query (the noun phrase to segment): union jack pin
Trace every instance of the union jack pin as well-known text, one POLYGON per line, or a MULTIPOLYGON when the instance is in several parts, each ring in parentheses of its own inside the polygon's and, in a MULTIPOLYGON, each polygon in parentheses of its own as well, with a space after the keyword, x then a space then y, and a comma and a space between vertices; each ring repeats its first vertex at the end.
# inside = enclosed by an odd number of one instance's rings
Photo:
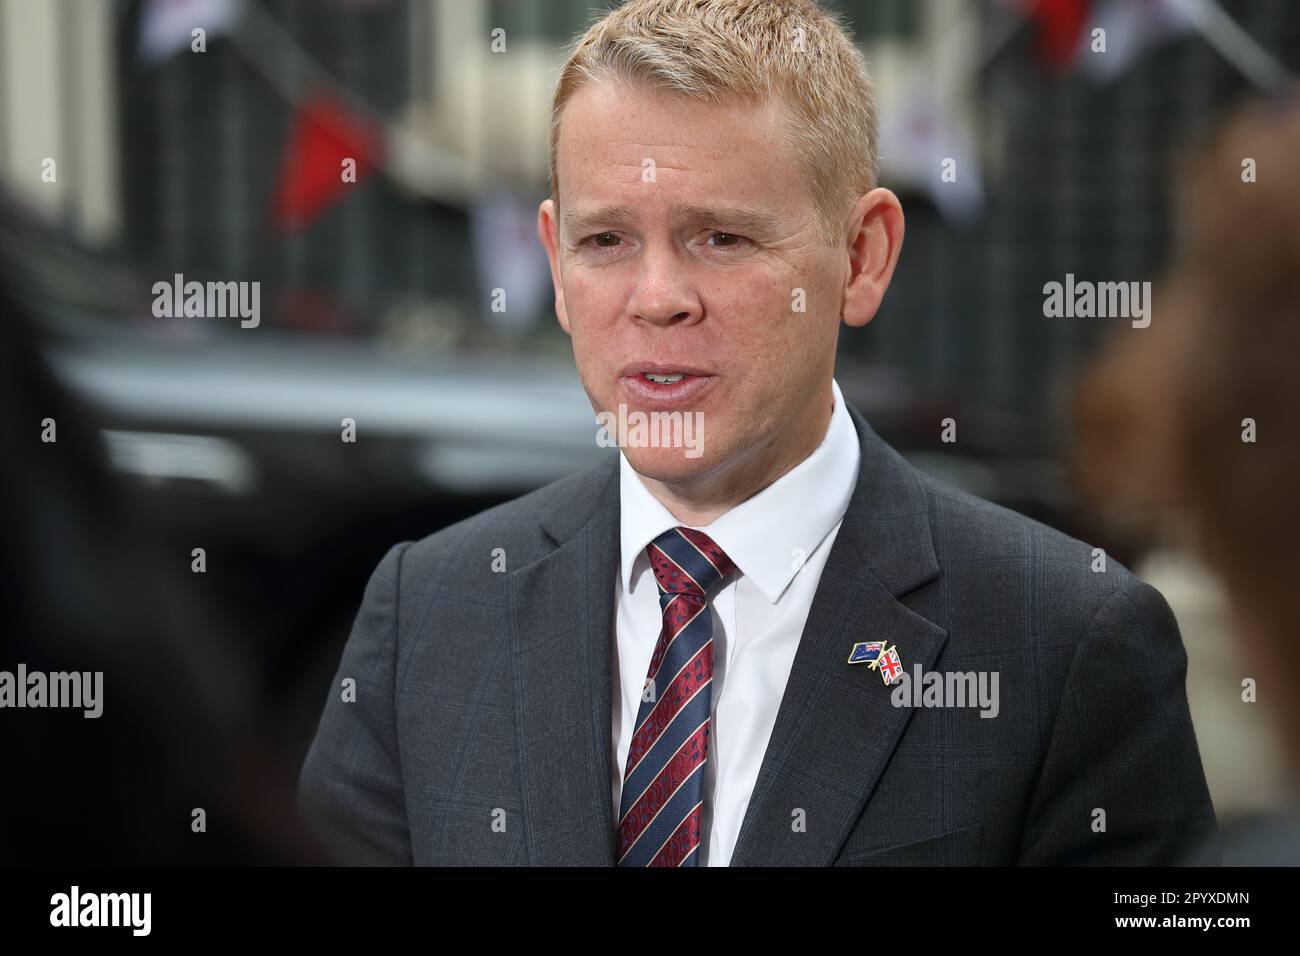
POLYGON ((883 680, 886 685, 892 684, 903 673, 903 667, 896 646, 891 646, 881 652, 876 662, 872 664, 873 669, 878 666, 883 680))

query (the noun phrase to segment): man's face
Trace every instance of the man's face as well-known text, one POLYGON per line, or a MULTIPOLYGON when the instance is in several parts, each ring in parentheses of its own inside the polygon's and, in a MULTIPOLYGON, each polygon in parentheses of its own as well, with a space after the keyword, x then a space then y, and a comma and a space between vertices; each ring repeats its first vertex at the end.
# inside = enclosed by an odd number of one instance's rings
POLYGON ((790 457, 786 469, 810 451, 808 434, 829 416, 835 347, 849 259, 845 246, 827 247, 819 236, 810 194, 784 137, 785 109, 775 98, 759 106, 741 103, 718 107, 673 97, 648 88, 613 83, 588 85, 574 94, 564 109, 559 149, 560 221, 550 200, 542 204, 538 226, 550 257, 559 321, 572 338, 579 375, 596 412, 702 412, 703 455, 689 458, 681 447, 624 447, 635 470, 658 481, 682 483, 731 471, 756 472, 790 457), (644 372, 687 373, 680 382, 659 384, 644 372))

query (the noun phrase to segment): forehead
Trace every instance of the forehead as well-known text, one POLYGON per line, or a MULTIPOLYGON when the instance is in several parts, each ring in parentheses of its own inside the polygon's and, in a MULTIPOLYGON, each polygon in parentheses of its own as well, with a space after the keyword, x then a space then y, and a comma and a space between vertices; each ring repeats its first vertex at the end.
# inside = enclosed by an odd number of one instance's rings
POLYGON ((791 212, 809 201, 788 135, 789 111, 777 96, 752 101, 734 97, 720 104, 707 103, 627 81, 612 80, 584 85, 569 98, 562 115, 556 161, 562 211, 580 206, 617 204, 631 209, 661 204, 666 208, 697 208, 713 204, 759 206, 774 213, 791 212), (653 167, 653 180, 645 171, 653 167))

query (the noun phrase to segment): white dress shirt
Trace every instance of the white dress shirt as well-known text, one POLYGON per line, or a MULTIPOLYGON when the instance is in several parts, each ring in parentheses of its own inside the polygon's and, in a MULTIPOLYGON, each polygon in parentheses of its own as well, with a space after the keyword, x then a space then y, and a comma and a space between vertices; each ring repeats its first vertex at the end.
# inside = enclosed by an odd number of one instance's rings
MULTIPOLYGON (((700 529, 707 534, 739 568, 711 597, 713 664, 710 740, 704 774, 701 865, 728 866, 768 744, 818 582, 857 481, 860 453, 859 440, 837 384, 833 380, 834 408, 825 437, 813 453, 764 490, 700 529)), ((616 590, 616 673, 612 678, 612 781, 614 820, 619 821, 622 777, 651 658, 662 626, 657 586, 644 548, 660 534, 682 524, 650 492, 620 452, 621 564, 616 590)))

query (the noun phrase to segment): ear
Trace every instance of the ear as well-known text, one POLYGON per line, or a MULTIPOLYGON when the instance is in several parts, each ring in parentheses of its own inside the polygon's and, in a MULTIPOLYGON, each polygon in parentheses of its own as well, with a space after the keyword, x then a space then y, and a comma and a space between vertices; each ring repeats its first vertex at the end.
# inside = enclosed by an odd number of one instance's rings
POLYGON ((849 269, 842 309, 842 319, 848 325, 858 327, 866 325, 876 314, 892 277, 899 256, 904 235, 904 220, 901 204, 892 192, 883 188, 876 188, 859 198, 849 217, 847 250, 849 269))
POLYGON ((569 322, 565 306, 559 260, 558 239, 558 216, 555 204, 551 198, 540 203, 538 219, 538 233, 548 257, 555 295, 555 312, 560 325, 566 334, 571 334, 569 322))

